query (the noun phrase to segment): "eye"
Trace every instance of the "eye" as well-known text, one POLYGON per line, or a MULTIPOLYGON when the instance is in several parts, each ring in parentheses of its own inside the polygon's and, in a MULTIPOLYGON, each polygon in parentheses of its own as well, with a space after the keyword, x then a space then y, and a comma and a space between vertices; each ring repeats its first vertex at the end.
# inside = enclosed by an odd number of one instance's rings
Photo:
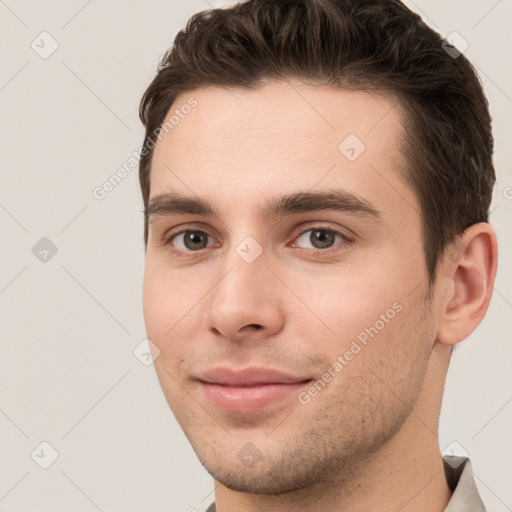
MULTIPOLYGON (((333 229, 329 229, 318 226, 304 231, 296 240, 300 243, 304 244, 310 243, 313 247, 305 247, 309 249, 328 249, 332 247, 337 239, 341 242, 345 242, 349 241, 348 237, 338 231, 333 229)), ((295 247, 296 243, 293 244, 295 247)))
MULTIPOLYGON (((334 246, 337 240, 339 245, 350 242, 351 240, 348 235, 331 227, 315 226, 303 232, 293 242, 292 247, 298 246, 307 249, 313 250, 317 252, 324 252, 334 246), (308 248, 307 244, 310 244, 308 248)), ((204 249, 214 246, 213 237, 204 231, 195 229, 183 230, 169 236, 165 244, 171 247, 174 253, 178 256, 184 256, 189 255, 194 252, 199 252, 204 249)))
POLYGON ((208 244, 208 238, 212 238, 206 232, 195 230, 185 230, 174 235, 169 238, 168 243, 175 246, 177 250, 184 252, 194 252, 212 246, 208 244))

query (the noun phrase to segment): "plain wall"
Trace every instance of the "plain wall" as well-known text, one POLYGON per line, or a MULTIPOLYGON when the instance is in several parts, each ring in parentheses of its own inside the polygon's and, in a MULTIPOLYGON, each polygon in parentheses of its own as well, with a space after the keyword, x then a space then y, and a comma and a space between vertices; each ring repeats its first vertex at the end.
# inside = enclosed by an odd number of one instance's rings
MULTIPOLYGON (((137 114, 140 98, 155 73, 158 60, 193 13, 223 4, 203 0, 169 1, 0 0, 0 219, 2 242, 0 270, 0 510, 4 512, 47 511, 171 511, 204 510, 213 499, 213 481, 200 464, 165 401, 152 366, 144 366, 132 353, 145 337, 141 298, 144 259, 142 202, 136 166, 100 201, 92 193, 124 165, 142 144, 143 130, 137 114), (35 462, 52 455, 45 441, 58 452, 58 459, 46 470, 35 462), (42 33, 46 30, 59 46, 47 59, 35 51, 50 52, 53 41, 42 33)), ((510 64, 512 3, 505 0, 420 0, 405 2, 444 36, 456 30, 470 43, 465 55, 477 66, 489 101, 494 124, 497 179, 490 222, 497 229, 501 257, 495 291, 487 316, 475 332, 456 349, 449 371, 441 419, 440 444, 442 450, 455 441, 470 455, 482 499, 492 511, 511 510, 512 423, 511 348, 512 305, 510 231, 512 214, 512 184, 510 138, 512 123, 512 68, 510 64)))

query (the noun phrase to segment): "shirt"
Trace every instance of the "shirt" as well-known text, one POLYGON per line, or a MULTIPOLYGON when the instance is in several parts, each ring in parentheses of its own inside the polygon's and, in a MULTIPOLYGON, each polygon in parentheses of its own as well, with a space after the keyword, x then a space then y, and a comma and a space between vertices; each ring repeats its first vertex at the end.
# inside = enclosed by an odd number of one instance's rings
MULTIPOLYGON (((443 456, 443 463, 446 479, 449 487, 452 492, 451 498, 444 512, 485 512, 486 509, 481 499, 477 489, 472 470, 471 462, 468 458, 452 456, 443 456)), ((216 512, 215 502, 208 507, 207 512, 216 512)))

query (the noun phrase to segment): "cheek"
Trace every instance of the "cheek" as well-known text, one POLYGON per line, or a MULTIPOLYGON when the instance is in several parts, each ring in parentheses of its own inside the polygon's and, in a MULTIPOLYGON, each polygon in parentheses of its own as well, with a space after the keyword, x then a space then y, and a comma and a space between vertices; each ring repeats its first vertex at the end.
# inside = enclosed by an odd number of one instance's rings
POLYGON ((182 380, 184 368, 190 364, 192 354, 200 350, 197 345, 198 341, 204 338, 205 313, 208 298, 206 295, 215 283, 211 281, 211 271, 209 276, 196 271, 172 268, 160 261, 155 257, 146 259, 143 287, 143 312, 147 336, 160 350, 159 356, 155 362, 155 370, 167 389, 172 390, 175 384, 173 377, 182 380))
POLYGON ((322 276, 318 274, 314 280, 305 280, 299 276, 290 283, 290 287, 309 309, 304 316, 302 309, 305 305, 301 304, 300 310, 289 308, 289 312, 305 327, 310 326, 308 330, 314 330, 318 333, 318 328, 325 328, 326 336, 341 341, 350 339, 361 331, 372 326, 378 321, 378 327, 382 328, 381 323, 387 324, 394 319, 400 306, 400 292, 377 275, 373 274, 370 269, 360 272, 345 272, 342 267, 322 276), (380 315, 384 315, 384 319, 380 320, 380 315))
POLYGON ((340 355, 343 359, 342 364, 350 366, 344 373, 354 375, 378 366, 382 378, 393 379, 393 372, 414 364, 415 353, 410 350, 423 342, 421 331, 424 320, 421 314, 424 306, 421 300, 422 285, 411 294, 412 273, 405 269, 400 273, 396 267, 382 265, 349 272, 340 267, 328 275, 318 276, 308 284, 297 275, 290 285, 299 297, 303 298, 309 309, 297 308, 287 308, 296 323, 295 331, 308 343, 308 349, 313 351, 329 366, 335 363, 340 355))
POLYGON ((149 323, 149 327, 170 329, 177 321, 193 304, 194 299, 201 291, 198 287, 199 282, 188 273, 170 267, 161 256, 147 252, 143 285, 143 308, 145 321, 149 323))
POLYGON ((168 271, 152 264, 152 260, 147 258, 143 286, 143 311, 147 337, 158 347, 159 353, 153 364, 156 374, 165 397, 172 411, 177 414, 180 402, 183 398, 180 381, 180 364, 186 357, 184 344, 180 341, 188 339, 183 333, 183 328, 190 320, 186 313, 186 309, 190 309, 185 291, 176 279, 170 276, 168 271))
POLYGON ((158 344, 158 334, 161 330, 166 317, 163 314, 167 308, 166 300, 163 291, 162 283, 157 279, 156 273, 152 271, 147 260, 144 276, 143 287, 143 314, 147 333, 149 338, 158 344))
POLYGON ((189 284, 178 279, 168 271, 154 263, 151 258, 147 258, 144 276, 143 289, 143 312, 147 335, 158 347, 164 356, 174 345, 165 341, 176 337, 176 333, 186 324, 187 318, 186 313, 193 305, 189 284))

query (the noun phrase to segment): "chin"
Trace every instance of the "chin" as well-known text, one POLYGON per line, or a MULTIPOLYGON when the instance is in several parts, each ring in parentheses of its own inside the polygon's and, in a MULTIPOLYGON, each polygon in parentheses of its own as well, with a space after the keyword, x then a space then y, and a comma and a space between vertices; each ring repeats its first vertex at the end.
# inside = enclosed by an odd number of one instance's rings
POLYGON ((310 476, 306 479, 301 478, 297 475, 289 474, 290 475, 283 474, 277 479, 273 471, 269 471, 265 468, 259 470, 255 473, 254 468, 247 468, 243 470, 237 471, 232 468, 228 469, 227 467, 210 469, 203 464, 205 468, 215 480, 227 488, 237 492, 264 495, 281 495, 305 489, 311 486, 316 480, 310 476))

